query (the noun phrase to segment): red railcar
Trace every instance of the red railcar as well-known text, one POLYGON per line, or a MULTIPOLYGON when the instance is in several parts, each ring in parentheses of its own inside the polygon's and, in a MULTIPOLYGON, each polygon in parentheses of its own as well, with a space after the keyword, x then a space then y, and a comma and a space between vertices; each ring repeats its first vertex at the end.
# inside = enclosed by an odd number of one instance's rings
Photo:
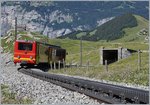
POLYGON ((58 61, 63 62, 63 60, 65 61, 66 54, 66 50, 61 48, 62 47, 48 44, 35 41, 27 41, 21 40, 17 40, 15 41, 14 50, 14 63, 17 64, 15 63, 20 63, 22 65, 36 65, 45 63, 47 64, 54 63, 54 62, 58 63, 58 61))

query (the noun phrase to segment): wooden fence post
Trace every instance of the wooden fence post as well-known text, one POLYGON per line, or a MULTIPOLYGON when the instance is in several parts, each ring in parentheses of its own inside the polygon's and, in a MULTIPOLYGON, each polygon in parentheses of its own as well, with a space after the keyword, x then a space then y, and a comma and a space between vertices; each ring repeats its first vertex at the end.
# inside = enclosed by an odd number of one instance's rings
POLYGON ((103 59, 103 52, 105 47, 103 45, 99 50, 99 60, 100 58, 99 64, 103 64, 102 65, 104 64, 103 59))
POLYGON ((58 67, 60 71, 60 61, 57 63, 59 63, 58 67))
POLYGON ((65 68, 65 60, 63 58, 63 68, 65 68))
POLYGON ((107 60, 105 60, 105 69, 108 73, 108 67, 107 60))
POLYGON ((79 69, 79 63, 77 63, 77 69, 79 69))
POLYGON ((52 71, 52 62, 50 62, 50 68, 52 71))
POLYGON ((72 69, 72 61, 71 59, 70 66, 72 69))
POLYGON ((87 61, 87 68, 89 71, 89 61, 87 61))
POLYGON ((56 69, 56 62, 54 62, 54 69, 56 69))
POLYGON ((138 53, 138 70, 142 69, 141 68, 141 53, 140 55, 141 52, 139 48, 138 53))

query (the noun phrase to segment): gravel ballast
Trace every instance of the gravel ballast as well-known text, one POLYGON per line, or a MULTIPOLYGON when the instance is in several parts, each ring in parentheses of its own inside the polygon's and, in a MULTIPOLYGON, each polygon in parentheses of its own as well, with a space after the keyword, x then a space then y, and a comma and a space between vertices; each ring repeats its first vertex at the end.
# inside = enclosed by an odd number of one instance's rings
POLYGON ((31 98, 29 99, 33 100, 33 104, 59 104, 63 103, 72 105, 73 104, 79 105, 82 104, 90 105, 97 104, 95 105, 101 104, 96 100, 92 99, 86 95, 71 91, 68 90, 59 86, 52 84, 52 83, 37 79, 30 76, 24 74, 20 72, 18 72, 17 68, 19 68, 19 65, 15 66, 12 61, 12 55, 8 53, 4 53, 6 54, 1 54, 1 74, 2 79, 1 80, 1 84, 4 84, 9 86, 10 91, 15 93, 18 95, 16 96, 19 100, 19 98, 31 98))

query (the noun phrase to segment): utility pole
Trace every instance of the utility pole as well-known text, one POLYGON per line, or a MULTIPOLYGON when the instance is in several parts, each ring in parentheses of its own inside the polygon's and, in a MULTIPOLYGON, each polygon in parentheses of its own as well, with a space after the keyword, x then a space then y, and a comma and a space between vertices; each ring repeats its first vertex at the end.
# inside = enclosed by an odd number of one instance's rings
POLYGON ((17 39, 17 17, 15 17, 15 42, 17 39))
POLYGON ((47 44, 48 42, 49 37, 48 34, 49 32, 47 30, 47 44))
POLYGON ((80 66, 82 66, 82 38, 81 36, 80 43, 80 66))
POLYGON ((141 52, 139 48, 138 53, 138 70, 142 69, 141 68, 141 53, 140 55, 141 52))

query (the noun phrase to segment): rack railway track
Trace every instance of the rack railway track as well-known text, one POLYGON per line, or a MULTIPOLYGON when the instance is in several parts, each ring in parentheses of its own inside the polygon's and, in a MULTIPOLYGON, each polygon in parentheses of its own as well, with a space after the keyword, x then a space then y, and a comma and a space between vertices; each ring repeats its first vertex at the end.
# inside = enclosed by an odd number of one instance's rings
POLYGON ((61 75, 52 74, 43 72, 37 71, 30 69, 21 68, 19 71, 23 73, 34 77, 42 80, 47 81, 52 83, 63 87, 68 89, 82 93, 91 97, 98 100, 102 101, 106 103, 113 104, 125 104, 129 103, 136 104, 149 104, 149 91, 147 90, 143 90, 135 88, 127 87, 116 85, 110 84, 94 81, 83 79, 72 77, 65 76, 61 75))

